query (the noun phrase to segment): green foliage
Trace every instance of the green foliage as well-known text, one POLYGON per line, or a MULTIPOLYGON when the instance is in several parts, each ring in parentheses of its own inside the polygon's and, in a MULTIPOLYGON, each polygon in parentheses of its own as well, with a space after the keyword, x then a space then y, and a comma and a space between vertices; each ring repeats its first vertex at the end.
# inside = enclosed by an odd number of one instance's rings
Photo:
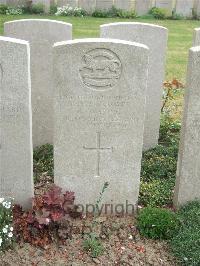
POLYGON ((104 250, 104 248, 101 242, 96 236, 96 235, 92 233, 88 235, 87 235, 83 241, 83 248, 88 252, 90 252, 91 256, 91 257, 95 258, 103 254, 104 250))
POLYGON ((152 14, 154 18, 159 19, 166 19, 167 17, 167 11, 164 9, 159 8, 155 7, 154 7, 150 10, 150 14, 152 14))
POLYGON ((173 235, 174 233, 177 229, 179 224, 175 214, 171 211, 167 209, 163 209, 147 207, 141 210, 138 217, 138 227, 140 231, 141 235, 142 235, 149 238, 156 239, 170 239, 173 235))
POLYGON ((87 13, 84 9, 77 7, 74 8, 69 6, 68 4, 67 6, 59 7, 57 8, 57 12, 54 14, 57 16, 69 16, 82 17, 87 15, 87 13))
POLYGON ((33 156, 34 170, 34 176, 36 180, 41 174, 45 173, 50 176, 53 176, 53 146, 49 144, 45 144, 47 145, 44 145, 35 149, 34 152, 33 156))
POLYGON ((108 10, 106 10, 96 9, 92 14, 93 17, 106 18, 112 18, 116 17, 123 18, 135 18, 137 17, 135 11, 133 10, 127 11, 120 9, 119 9, 114 6, 112 6, 112 8, 108 10))
POLYGON ((200 202, 198 201, 193 201, 195 202, 188 203, 186 206, 182 207, 178 213, 178 217, 180 221, 181 225, 179 230, 174 236, 170 242, 171 248, 173 253, 180 261, 182 265, 193 266, 199 266, 200 264, 200 202))
POLYGON ((12 201, 13 200, 9 199, 0 198, 0 251, 4 251, 5 250, 11 246, 13 242, 13 236, 12 217, 12 201))
POLYGON ((57 11, 57 6, 55 5, 51 5, 50 8, 50 14, 52 14, 52 15, 56 13, 57 11))
POLYGON ((6 11, 6 15, 22 15, 23 13, 23 9, 20 7, 15 7, 17 8, 13 7, 8 7, 6 11))
POLYGON ((41 3, 37 3, 39 4, 32 4, 31 9, 31 13, 34 14, 43 14, 44 12, 44 5, 41 3))
POLYGON ((108 12, 106 10, 96 9, 92 12, 92 16, 95 17, 100 18, 104 18, 109 17, 108 14, 108 12))
POLYGON ((8 6, 4 4, 0 4, 0 14, 4 14, 5 15, 8 8, 8 6))

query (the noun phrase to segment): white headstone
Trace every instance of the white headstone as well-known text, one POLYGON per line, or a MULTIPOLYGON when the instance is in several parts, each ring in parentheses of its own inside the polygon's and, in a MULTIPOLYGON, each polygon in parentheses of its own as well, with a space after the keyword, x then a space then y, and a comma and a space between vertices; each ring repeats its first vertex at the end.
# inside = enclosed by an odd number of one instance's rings
POLYGON ((111 9, 114 4, 113 0, 96 0, 96 9, 104 10, 108 10, 111 9))
POLYGON ((173 6, 173 0, 156 0, 156 7, 163 9, 164 9, 166 10, 168 15, 171 15, 172 14, 173 6))
POLYGON ((183 120, 182 124, 181 141, 179 153, 179 157, 176 184, 174 202, 175 206, 177 207, 195 199, 200 199, 200 106, 199 102, 200 94, 200 46, 190 49, 187 82, 185 97, 185 103, 183 120))
POLYGON ((150 48, 149 67, 146 104, 146 115, 144 129, 144 150, 155 147, 158 143, 160 123, 160 117, 162 97, 164 76, 165 70, 165 57, 167 46, 167 40, 168 32, 166 28, 158 26, 153 24, 137 23, 132 22, 128 23, 115 23, 103 25, 101 27, 101 38, 112 38, 138 42, 146 45, 150 48))
POLYGON ((90 13, 91 13, 95 10, 96 6, 96 0, 79 0, 79 7, 83 8, 85 10, 90 13))
POLYGON ((152 7, 152 0, 136 0, 136 4, 135 8, 137 15, 142 16, 140 15, 145 15, 149 12, 152 7))
POLYGON ((27 42, 10 38, 0 37, 0 197, 13 197, 17 203, 26 208, 31 207, 31 199, 34 195, 33 190, 33 166, 32 141, 31 106, 30 70, 30 62, 29 58, 30 54, 30 49, 27 42))
POLYGON ((193 46, 199 46, 200 44, 200 28, 195 28, 197 29, 194 29, 193 44, 193 46))
POLYGON ((200 0, 194 0, 194 12, 199 19, 200 16, 200 0))
POLYGON ((73 7, 73 8, 78 6, 78 0, 57 0, 57 5, 58 7, 67 6, 73 7))
POLYGON ((176 3, 176 13, 185 17, 192 17, 193 9, 193 2, 195 1, 191 0, 177 0, 176 3))
POLYGON ((87 39, 55 44, 54 50, 55 94, 55 137, 54 141, 55 177, 55 183, 61 187, 76 192, 76 203, 82 204, 85 208, 86 204, 94 204, 105 182, 109 182, 109 187, 103 197, 103 203, 115 205, 120 204, 125 205, 127 200, 130 204, 136 205, 138 197, 140 180, 140 173, 143 139, 143 131, 148 60, 148 48, 143 45, 119 40, 95 39, 87 39))
POLYGON ((4 23, 4 31, 6 36, 13 37, 29 41, 31 49, 31 74, 32 96, 33 120, 33 143, 34 147, 48 143, 53 144, 53 129, 54 125, 53 120, 53 94, 54 90, 53 85, 53 64, 52 47, 55 42, 72 39, 72 28, 71 24, 50 20, 30 19, 26 20, 21 20, 4 23))

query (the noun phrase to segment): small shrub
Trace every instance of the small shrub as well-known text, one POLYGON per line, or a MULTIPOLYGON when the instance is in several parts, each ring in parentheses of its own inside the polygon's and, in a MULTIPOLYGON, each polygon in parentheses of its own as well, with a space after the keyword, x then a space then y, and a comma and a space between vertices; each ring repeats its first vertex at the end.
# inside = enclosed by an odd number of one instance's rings
POLYGON ((44 12, 44 5, 41 3, 37 3, 39 4, 32 4, 31 9, 31 13, 34 14, 43 14, 44 12))
POLYGON ((200 202, 198 201, 193 201, 195 202, 188 203, 186 206, 182 207, 178 213, 178 217, 180 221, 181 225, 179 231, 175 234, 170 242, 171 250, 172 248, 173 255, 177 257, 182 265, 192 266, 196 266, 200 265, 200 202))
POLYGON ((53 157, 53 146, 49 144, 47 144, 40 147, 37 147, 34 151, 33 157, 34 171, 34 177, 36 182, 40 175, 41 175, 44 173, 52 177, 53 175, 53 162, 54 164, 53 157))
POLYGON ((8 6, 4 4, 0 4, 0 14, 5 15, 8 8, 8 6))
POLYGON ((87 12, 84 9, 77 7, 74 8, 67 5, 68 6, 59 7, 57 8, 57 12, 54 14, 57 16, 72 16, 79 17, 86 16, 87 12))
POLYGON ((114 6, 111 6, 113 7, 108 10, 106 10, 96 9, 92 14, 93 17, 106 18, 118 17, 121 18, 133 18, 137 17, 135 11, 133 10, 127 11, 120 9, 119 9, 114 6))
POLYGON ((164 9, 159 8, 155 7, 153 7, 150 12, 150 14, 152 14, 154 18, 159 19, 166 19, 167 17, 167 11, 164 9))
POLYGON ((97 235, 90 233, 92 234, 87 235, 83 241, 83 248, 88 252, 90 252, 91 256, 91 257, 95 258, 103 254, 104 250, 104 248, 101 242, 96 236, 97 235))
POLYGON ((178 221, 175 214, 171 211, 166 209, 163 209, 155 208, 148 207, 141 210, 138 217, 138 227, 142 236, 154 239, 169 239, 172 237, 178 226, 178 221))
POLYGON ((73 192, 68 192, 62 193, 62 189, 54 185, 53 185, 50 190, 42 195, 36 196, 33 200, 33 206, 31 210, 24 212, 20 206, 15 206, 13 211, 14 219, 14 224, 15 234, 18 240, 22 240, 31 244, 43 247, 51 243, 55 237, 59 240, 65 240, 71 237, 71 228, 69 219, 70 217, 75 218, 82 216, 77 210, 77 206, 74 205, 75 196, 73 192))
POLYGON ((55 5, 51 5, 50 8, 50 14, 54 15, 55 13, 56 15, 57 10, 57 6, 55 5))
POLYGON ((107 11, 105 10, 104 10, 97 9, 93 11, 92 14, 93 17, 101 18, 105 18, 109 16, 107 11))
POLYGON ((23 13, 23 9, 20 7, 15 7, 17 8, 12 7, 8 7, 8 9, 6 11, 6 15, 22 15, 23 13))
POLYGON ((132 19, 137 17, 136 12, 134 10, 130 11, 123 11, 122 9, 122 11, 118 13, 118 17, 123 18, 125 18, 130 19, 128 18, 132 19))
POLYGON ((0 251, 4 251, 5 250, 11 246, 13 242, 13 236, 12 217, 12 201, 13 200, 9 199, 0 198, 0 251))

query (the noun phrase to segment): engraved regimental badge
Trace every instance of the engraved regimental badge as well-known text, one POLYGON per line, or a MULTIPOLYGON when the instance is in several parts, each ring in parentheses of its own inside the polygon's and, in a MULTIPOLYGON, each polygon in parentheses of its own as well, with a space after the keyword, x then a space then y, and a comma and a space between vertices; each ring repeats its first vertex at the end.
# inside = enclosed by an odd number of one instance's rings
POLYGON ((117 83, 120 78, 122 70, 122 67, 121 62, 119 58, 115 53, 108 49, 97 48, 97 49, 92 50, 87 53, 83 56, 82 61, 83 64, 79 70, 81 78, 84 84, 91 89, 99 91, 109 90, 110 89, 117 83))

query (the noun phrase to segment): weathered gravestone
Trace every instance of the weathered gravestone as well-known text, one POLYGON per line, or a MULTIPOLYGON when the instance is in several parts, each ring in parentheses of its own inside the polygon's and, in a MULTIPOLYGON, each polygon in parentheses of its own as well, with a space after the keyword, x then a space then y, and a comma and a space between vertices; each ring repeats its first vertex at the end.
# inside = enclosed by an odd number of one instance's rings
POLYGON ((74 8, 78 6, 78 0, 57 0, 57 6, 60 7, 65 6, 69 6, 74 8))
POLYGON ((140 15, 145 15, 149 12, 152 7, 152 0, 136 0, 136 6, 135 8, 137 15, 142 16, 140 15))
POLYGON ((87 11, 87 12, 91 13, 95 10, 96 6, 96 0, 79 0, 78 4, 79 6, 80 7, 87 11))
POLYGON ((176 3, 176 13, 185 17, 192 17, 193 7, 193 2, 195 1, 191 0, 177 0, 176 3))
POLYGON ((193 46, 199 46, 200 44, 200 28, 196 28, 194 31, 193 44, 193 46))
POLYGON ((195 199, 200 199, 200 106, 199 102, 200 94, 200 46, 190 49, 187 83, 185 97, 185 104, 183 120, 182 124, 181 141, 179 153, 179 157, 177 175, 176 185, 175 192, 174 203, 177 207, 195 199))
POLYGON ((147 91, 145 119, 144 132, 144 150, 151 148, 156 146, 158 142, 160 122, 160 117, 162 97, 163 88, 162 86, 164 78, 165 68, 165 55, 167 47, 167 38, 168 32, 166 28, 151 24, 139 23, 115 23, 111 24, 101 25, 101 38, 112 38, 125 40, 138 42, 147 45, 150 49, 149 65, 149 69, 147 91))
POLYGON ((30 75, 29 46, 27 42, 10 38, 0 37, 0 197, 13 197, 16 203, 20 204, 26 208, 31 206, 31 199, 33 196, 33 178, 32 174, 33 170, 32 155, 32 142, 31 107, 31 100, 30 75))
POLYGON ((134 0, 114 0, 114 6, 117 8, 128 11, 133 10, 134 10, 134 0))
POLYGON ((200 16, 200 0, 194 0, 194 12, 199 19, 200 16))
POLYGON ((34 147, 48 143, 53 143, 53 129, 54 125, 53 120, 53 82, 52 75, 53 77, 52 47, 54 43, 58 41, 69 40, 72 38, 72 28, 71 24, 50 20, 45 20, 36 19, 32 20, 21 20, 4 23, 5 36, 13 37, 29 41, 31 49, 31 74, 32 96, 33 120, 33 143, 34 147))
POLYGON ((113 0, 96 0, 96 9, 104 10, 108 10, 111 9, 114 4, 113 0))
POLYGON ((124 41, 100 39, 86 39, 56 44, 54 50, 55 94, 55 137, 54 141, 55 177, 55 183, 63 188, 74 191, 76 195, 76 202, 83 205, 94 204, 105 182, 109 182, 109 187, 103 198, 103 204, 110 204, 116 207, 118 203, 125 206, 126 202, 135 205, 138 198, 140 178, 140 170, 143 140, 143 131, 148 60, 148 48, 143 45, 124 41))
POLYGON ((173 0, 156 0, 156 7, 158 8, 165 9, 167 13, 167 15, 170 15, 168 16, 172 15, 173 5, 173 0))

